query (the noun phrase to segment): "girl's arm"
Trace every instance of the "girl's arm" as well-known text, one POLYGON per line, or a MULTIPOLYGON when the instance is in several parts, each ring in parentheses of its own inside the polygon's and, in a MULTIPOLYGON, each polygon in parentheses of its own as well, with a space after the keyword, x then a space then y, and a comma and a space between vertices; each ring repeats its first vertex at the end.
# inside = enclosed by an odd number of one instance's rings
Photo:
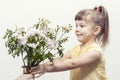
POLYGON ((69 70, 80 67, 93 63, 100 60, 101 56, 101 53, 96 51, 91 51, 84 53, 84 54, 77 58, 71 59, 70 56, 67 56, 63 58, 65 59, 54 62, 54 64, 52 65, 49 63, 42 64, 36 67, 34 67, 31 69, 31 73, 34 74, 39 74, 37 73, 41 74, 38 76, 40 76, 46 72, 57 72, 62 71, 69 70))
POLYGON ((85 53, 79 57, 78 58, 70 59, 72 58, 65 59, 59 62, 56 62, 52 65, 48 64, 44 64, 44 68, 46 71, 47 72, 55 72, 69 70, 80 67, 93 63, 99 60, 100 60, 101 56, 100 52, 94 51, 90 51, 86 53, 85 53))

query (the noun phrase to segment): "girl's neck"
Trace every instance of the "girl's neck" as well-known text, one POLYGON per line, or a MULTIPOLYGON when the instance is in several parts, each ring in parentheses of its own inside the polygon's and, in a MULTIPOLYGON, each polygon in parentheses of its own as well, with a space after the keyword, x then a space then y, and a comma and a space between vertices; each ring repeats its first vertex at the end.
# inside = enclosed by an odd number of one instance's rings
POLYGON ((84 42, 85 43, 81 42, 81 48, 84 47, 85 47, 91 44, 97 42, 93 40, 92 41, 84 42))

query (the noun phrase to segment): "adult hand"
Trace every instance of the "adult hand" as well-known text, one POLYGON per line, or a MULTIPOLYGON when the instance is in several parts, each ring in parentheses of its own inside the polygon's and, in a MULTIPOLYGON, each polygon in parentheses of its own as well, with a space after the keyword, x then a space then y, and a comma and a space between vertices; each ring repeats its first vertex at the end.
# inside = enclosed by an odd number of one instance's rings
POLYGON ((17 80, 29 80, 34 78, 34 76, 30 74, 22 74, 24 75, 20 75, 20 76, 15 79, 17 80))

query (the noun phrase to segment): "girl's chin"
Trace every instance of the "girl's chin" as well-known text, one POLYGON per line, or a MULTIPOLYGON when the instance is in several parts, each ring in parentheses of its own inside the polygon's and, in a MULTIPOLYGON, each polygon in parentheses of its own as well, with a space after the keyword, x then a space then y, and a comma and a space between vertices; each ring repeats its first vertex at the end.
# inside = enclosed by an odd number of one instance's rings
POLYGON ((79 39, 78 40, 79 42, 83 42, 83 40, 79 39))
POLYGON ((79 41, 83 41, 83 39, 79 38, 76 39, 79 41))

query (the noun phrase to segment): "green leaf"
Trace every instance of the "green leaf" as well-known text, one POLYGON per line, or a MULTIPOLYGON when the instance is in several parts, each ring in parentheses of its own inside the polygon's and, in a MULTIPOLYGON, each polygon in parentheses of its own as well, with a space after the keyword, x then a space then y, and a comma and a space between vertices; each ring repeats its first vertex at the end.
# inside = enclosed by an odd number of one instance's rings
POLYGON ((46 59, 47 58, 51 61, 49 62, 53 62, 54 57, 53 59, 54 55, 52 53, 48 52, 46 55, 46 59))
POLYGON ((64 43, 68 41, 68 37, 64 37, 66 38, 61 39, 58 41, 59 43, 60 44, 64 43))
POLYGON ((40 28, 39 27, 39 23, 37 24, 36 25, 36 29, 40 28))

